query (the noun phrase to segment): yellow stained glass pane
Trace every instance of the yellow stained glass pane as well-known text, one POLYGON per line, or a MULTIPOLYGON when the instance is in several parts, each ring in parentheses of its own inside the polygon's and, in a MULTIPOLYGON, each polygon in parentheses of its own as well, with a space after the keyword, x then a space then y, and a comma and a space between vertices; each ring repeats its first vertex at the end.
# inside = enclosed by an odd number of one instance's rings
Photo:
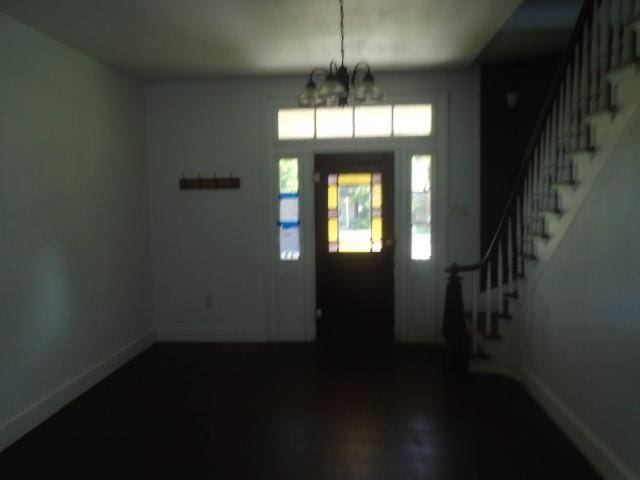
POLYGON ((381 208, 382 206, 382 186, 379 184, 375 184, 373 185, 372 194, 372 208, 381 208))
POLYGON ((331 242, 337 242, 338 238, 338 219, 336 218, 330 218, 328 221, 328 241, 331 242))
POLYGON ((328 209, 331 210, 336 209, 338 205, 337 203, 338 201, 338 194, 337 187, 336 185, 332 185, 328 187, 328 209))
POLYGON ((378 217, 376 217, 372 219, 372 241, 374 242, 378 242, 382 240, 382 218, 378 217))
POLYGON ((338 184, 342 186, 347 185, 360 185, 365 184, 367 185, 371 183, 371 173, 354 173, 352 174, 340 174, 338 177, 338 184))
POLYGON ((343 253, 347 253, 370 252, 371 250, 371 242, 349 241, 339 241, 339 252, 343 253))

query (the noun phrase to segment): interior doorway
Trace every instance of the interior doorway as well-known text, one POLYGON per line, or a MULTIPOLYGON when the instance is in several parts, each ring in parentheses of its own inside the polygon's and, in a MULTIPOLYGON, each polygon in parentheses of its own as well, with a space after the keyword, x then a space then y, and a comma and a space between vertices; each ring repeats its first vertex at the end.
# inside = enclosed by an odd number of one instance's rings
POLYGON ((394 191, 394 153, 380 153, 316 154, 314 164, 315 172, 316 316, 317 337, 320 342, 331 343, 392 343, 394 327, 394 191))

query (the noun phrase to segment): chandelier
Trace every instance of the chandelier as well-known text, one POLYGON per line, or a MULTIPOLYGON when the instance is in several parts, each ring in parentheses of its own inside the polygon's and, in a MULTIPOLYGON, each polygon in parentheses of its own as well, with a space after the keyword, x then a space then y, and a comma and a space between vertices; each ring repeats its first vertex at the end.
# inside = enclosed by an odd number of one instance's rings
POLYGON ((331 60, 328 69, 315 67, 311 72, 303 92, 298 96, 298 104, 303 107, 332 106, 344 106, 348 104, 373 104, 381 102, 384 98, 383 91, 375 82, 368 64, 363 62, 357 63, 350 74, 344 63, 344 0, 339 0, 340 10, 340 30, 341 62, 339 67, 335 61, 331 60), (324 80, 318 88, 313 78, 315 74, 324 74, 324 80))

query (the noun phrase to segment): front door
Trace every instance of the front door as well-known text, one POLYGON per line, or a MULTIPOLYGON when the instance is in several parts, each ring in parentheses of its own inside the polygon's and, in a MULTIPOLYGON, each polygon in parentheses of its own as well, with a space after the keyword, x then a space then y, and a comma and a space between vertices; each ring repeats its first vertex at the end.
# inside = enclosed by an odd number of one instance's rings
POLYGON ((367 153, 363 154, 319 154, 315 156, 316 287, 317 311, 317 336, 319 341, 331 343, 390 343, 393 339, 394 290, 393 179, 393 153, 367 153))

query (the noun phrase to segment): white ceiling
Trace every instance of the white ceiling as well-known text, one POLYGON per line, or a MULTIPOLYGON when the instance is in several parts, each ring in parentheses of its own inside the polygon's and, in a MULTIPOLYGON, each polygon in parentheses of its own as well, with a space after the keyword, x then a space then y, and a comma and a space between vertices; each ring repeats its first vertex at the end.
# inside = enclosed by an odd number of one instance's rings
MULTIPOLYGON (((133 75, 148 80, 185 79, 232 75, 251 75, 306 72, 315 66, 326 66, 331 59, 339 60, 339 9, 337 0, 0 0, 0 10, 14 18, 133 75)), ((368 61, 378 70, 426 68, 467 65, 473 61, 523 0, 345 0, 345 63, 352 65, 358 61, 368 61)))

